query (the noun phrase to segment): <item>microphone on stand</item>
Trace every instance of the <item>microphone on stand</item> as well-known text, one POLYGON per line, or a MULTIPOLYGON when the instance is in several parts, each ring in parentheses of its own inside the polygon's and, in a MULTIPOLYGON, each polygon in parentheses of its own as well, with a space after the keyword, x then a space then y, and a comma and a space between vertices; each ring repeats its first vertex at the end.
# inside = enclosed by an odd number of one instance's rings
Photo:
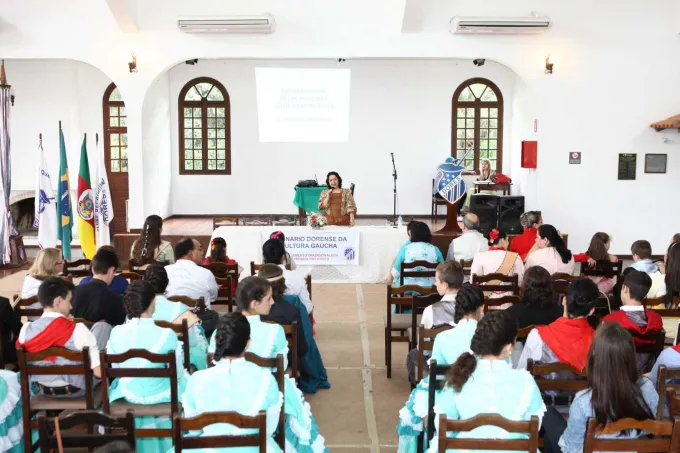
POLYGON ((393 226, 396 227, 397 225, 397 172, 395 163, 394 159, 394 155, 392 152, 390 153, 393 166, 393 222, 393 226))

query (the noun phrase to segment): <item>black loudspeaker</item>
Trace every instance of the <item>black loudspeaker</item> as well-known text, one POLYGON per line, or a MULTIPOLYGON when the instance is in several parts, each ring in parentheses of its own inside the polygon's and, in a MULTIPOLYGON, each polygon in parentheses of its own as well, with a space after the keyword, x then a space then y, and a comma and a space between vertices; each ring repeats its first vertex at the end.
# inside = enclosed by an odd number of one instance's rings
POLYGON ((499 229, 508 234, 520 234, 524 231, 520 221, 520 217, 524 211, 525 203, 524 196, 500 196, 499 219, 499 229))
POLYGON ((479 229, 483 234, 498 226, 499 196, 486 194, 475 194, 471 196, 470 207, 470 212, 476 214, 479 219, 479 229))

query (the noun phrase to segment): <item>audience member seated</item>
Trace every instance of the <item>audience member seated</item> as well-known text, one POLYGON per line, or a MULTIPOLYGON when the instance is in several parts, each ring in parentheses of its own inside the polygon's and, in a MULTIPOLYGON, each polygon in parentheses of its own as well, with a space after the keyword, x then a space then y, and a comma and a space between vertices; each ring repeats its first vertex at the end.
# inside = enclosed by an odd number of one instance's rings
POLYGON ((73 301, 73 316, 95 323, 103 320, 112 326, 122 325, 125 321, 125 311, 123 304, 122 297, 109 289, 119 263, 117 254, 109 248, 100 248, 93 257, 92 266, 93 278, 89 283, 77 287, 74 292, 73 301))
POLYGON ((22 397, 19 379, 19 375, 11 371, 0 369, 0 452, 19 453, 23 451, 22 397))
MULTIPOLYGON (((33 322, 27 322, 22 328, 17 341, 17 347, 23 347, 28 353, 36 353, 52 347, 60 347, 75 351, 82 351, 85 346, 89 348, 90 361, 94 377, 101 377, 99 350, 104 350, 111 331, 111 326, 103 322, 96 322, 90 331, 84 323, 75 323, 70 313, 73 285, 57 277, 48 277, 41 284, 38 291, 38 297, 44 311, 42 316, 33 322)), ((65 375, 61 376, 30 376, 31 385, 36 386, 45 396, 68 397, 83 396, 85 388, 85 377, 81 375, 65 375)), ((74 362, 57 356, 55 364, 60 365, 74 364, 74 362)))
MULTIPOLYGON (((181 401, 185 417, 194 417, 206 412, 236 412, 242 415, 252 417, 258 415, 259 411, 267 411, 267 452, 282 452, 273 437, 278 425, 283 397, 279 391, 277 383, 270 370, 258 366, 245 360, 244 356, 251 337, 251 326, 245 316, 238 312, 224 314, 218 322, 216 333, 215 366, 195 373, 189 378, 181 401), (205 389, 220 389, 211 392, 205 389)), ((221 423, 207 426, 199 433, 194 434, 199 436, 242 435, 254 434, 249 430, 240 429, 232 425, 221 423)))
POLYGON ((285 294, 294 295, 298 297, 304 305, 308 314, 312 312, 313 307, 304 277, 299 273, 285 269, 285 249, 282 244, 278 239, 269 239, 263 245, 263 260, 266 265, 268 263, 277 265, 282 268, 284 277, 286 284, 286 290, 285 294))
MULTIPOLYGON (((386 279, 387 284, 394 286, 400 286, 400 275, 402 263, 411 263, 415 261, 426 261, 430 263, 440 263, 444 261, 443 257, 438 247, 432 244, 432 235, 429 227, 424 222, 411 222, 410 238, 410 242, 399 250, 390 273, 386 279)), ((406 277, 404 280, 404 285, 417 285, 423 287, 429 287, 434 285, 435 277, 406 277)), ((412 271, 424 271, 428 269, 423 267, 415 267, 412 271)))
MULTIPOLYGON (((216 237, 211 240, 210 247, 210 256, 206 257, 202 264, 206 265, 212 263, 238 264, 235 260, 229 258, 227 254, 227 245, 225 239, 220 237, 216 237)), ((236 292, 236 284, 232 284, 232 295, 235 296, 236 292)), ((238 275, 242 272, 243 268, 238 265, 238 275)))
POLYGON ((595 332, 588 322, 587 317, 593 314, 596 300, 599 294, 596 284, 588 279, 580 279, 571 283, 566 295, 563 297, 564 315, 549 325, 538 327, 531 331, 524 346, 517 368, 526 368, 529 359, 542 363, 565 363, 579 370, 583 370, 587 362, 587 357, 595 332))
MULTIPOLYGON (((654 384, 650 379, 640 376, 637 370, 634 345, 630 334, 617 323, 604 323, 598 329, 588 356, 587 367, 589 388, 577 393, 569 409, 568 421, 553 407, 548 408, 543 421, 545 453, 582 453, 589 418, 595 418, 598 424, 604 426, 624 418, 632 418, 638 420, 653 420, 659 400, 654 384)), ((609 435, 598 435, 597 438, 636 438, 645 434, 637 430, 632 430, 609 435)))
MULTIPOLYGON (((509 243, 507 234, 496 229, 493 229, 487 234, 489 247, 487 251, 480 252, 475 255, 471 267, 471 274, 481 276, 493 273, 496 273, 508 276, 518 275, 518 282, 521 286, 524 273, 524 264, 518 253, 509 251, 508 250, 509 243)), ((510 293, 499 291, 487 293, 487 297, 501 297, 510 293)), ((499 284, 502 282, 494 281, 488 284, 499 284)))
MULTIPOLYGON (((622 308, 604 317, 602 322, 615 322, 621 325, 622 327, 639 335, 644 335, 651 332, 657 332, 663 330, 663 322, 661 316, 657 313, 651 310, 645 309, 642 303, 652 284, 651 279, 646 273, 631 269, 624 278, 621 293, 622 308)), ((654 363, 655 358, 649 354, 637 354, 638 362, 638 369, 643 373, 649 371, 654 363)), ((634 343, 641 344, 644 342, 633 336, 634 343)))
MULTIPOLYGON (((0 297, 0 343, 1 347, 0 351, 3 361, 7 364, 17 362, 16 343, 22 327, 21 319, 14 310, 9 300, 4 297, 0 297)), ((39 302, 37 308, 41 308, 39 302)))
MULTIPOLYGON (((120 276, 116 275, 108 286, 109 290, 121 296, 123 296, 129 284, 128 280, 120 276)), ((93 276, 85 276, 80 282, 78 286, 82 286, 89 283, 93 278, 93 276)), ((102 246, 97 250, 108 250, 113 252, 117 254, 116 249, 112 246, 102 246)))
MULTIPOLYGON (((587 262, 594 264, 592 261, 604 261, 612 263, 618 262, 618 258, 608 252, 611 244, 611 238, 607 233, 601 232, 597 232, 592 238, 589 246, 585 254, 588 258, 587 262)), ((616 279, 592 276, 590 277, 597 285, 599 290, 605 294, 611 294, 616 284, 616 279)))
POLYGON ((525 265, 525 269, 535 266, 540 266, 545 268, 550 274, 561 273, 574 274, 575 270, 575 263, 571 252, 566 246, 559 232, 551 225, 541 225, 538 229, 538 233, 536 239, 537 250, 533 251, 526 259, 525 265))
MULTIPOLYGON (((252 276, 239 281, 236 300, 239 309, 246 317, 250 324, 251 332, 247 352, 251 352, 263 358, 274 358, 281 354, 284 358, 284 368, 287 368, 288 347, 283 329, 280 325, 261 322, 261 316, 269 314, 273 302, 271 285, 265 278, 252 276)), ((284 392, 286 420, 286 451, 296 452, 301 451, 325 451, 324 439, 318 432, 318 427, 309 407, 294 380, 286 375, 284 392)), ((209 352, 216 352, 216 336, 212 335, 209 347, 209 352)))
POLYGON ((180 302, 174 302, 167 299, 164 295, 166 289, 169 281, 165 267, 159 264, 151 264, 146 268, 144 279, 152 284, 155 294, 155 308, 152 317, 154 321, 163 321, 177 324, 181 324, 186 318, 189 329, 190 362, 198 371, 207 368, 207 349, 208 343, 203 328, 197 315, 192 312, 190 307, 180 302))
POLYGON ((652 252, 651 244, 645 240, 636 240, 631 247, 631 252, 633 260, 632 268, 639 271, 647 273, 652 278, 652 286, 646 298, 657 298, 665 295, 665 290, 664 277, 658 265, 651 260, 652 252))
POLYGON ((406 230, 408 238, 400 248, 392 262, 389 270, 385 278, 385 280, 389 285, 392 281, 392 269, 396 262, 397 256, 404 255, 405 249, 411 242, 411 236, 413 228, 419 221, 415 220, 411 220, 406 226, 406 230))
MULTIPOLYGON (((138 280, 131 283, 124 297, 125 309, 129 319, 126 324, 113 328, 107 346, 107 354, 122 354, 131 349, 142 349, 155 354, 176 353, 177 357, 182 357, 182 344, 178 341, 177 336, 171 329, 158 327, 152 318, 155 308, 155 293, 153 285, 148 281, 138 280)), ((111 402, 121 399, 131 403, 149 405, 170 402, 170 380, 166 378, 116 378, 111 385, 108 397, 111 402)), ((172 438, 137 438, 136 444, 138 452, 166 452, 172 447, 172 438)), ((170 417, 144 416, 135 416, 135 428, 144 428, 171 429, 170 417)), ((121 367, 162 368, 163 364, 137 359, 131 359, 121 364, 121 367)), ((181 399, 188 375, 184 369, 182 360, 176 360, 179 394, 181 399)))
POLYGON ((171 264, 175 262, 175 255, 171 243, 161 239, 163 223, 163 219, 159 216, 155 215, 151 215, 146 218, 139 236, 133 244, 130 253, 130 258, 143 269, 150 263, 154 261, 171 264))
MULTIPOLYGON (((286 290, 286 283, 283 273, 283 269, 277 265, 269 263, 262 266, 258 273, 258 276, 264 278, 271 284, 273 304, 268 314, 260 316, 263 321, 270 321, 282 325, 289 325, 297 321, 297 350, 298 364, 301 374, 305 374, 306 369, 304 357, 308 350, 308 346, 305 337, 301 315, 299 309, 287 302, 284 298, 284 294, 286 290)), ((289 351, 289 362, 296 351, 289 351)))
MULTIPOLYGON (((659 367, 664 366, 669 369, 673 368, 676 369, 680 368, 680 344, 664 349, 657 359, 649 375, 649 379, 656 384, 658 379, 659 367)), ((664 403, 664 416, 668 417, 668 409, 667 402, 664 397, 663 405, 664 403)), ((673 380, 667 380, 665 384, 680 384, 680 380, 675 379, 673 380)))
MULTIPOLYGON (((462 268, 459 262, 451 261, 442 263, 437 266, 435 277, 435 284, 438 294, 443 297, 440 301, 426 307, 423 312, 420 325, 427 329, 430 329, 447 325, 454 325, 454 316, 456 296, 463 283, 464 276, 462 268)), ((407 368, 410 382, 414 385, 417 385, 416 376, 416 370, 418 358, 418 351, 417 346, 407 354, 407 368)), ((429 359, 429 351, 426 351, 427 356, 429 359)))
MULTIPOLYGON (((284 258, 284 265, 289 269, 293 271, 296 270, 297 266, 292 256, 286 251, 284 258)), ((285 249, 285 235, 282 231, 277 231, 270 234, 270 239, 274 239, 278 240, 285 249)))
POLYGON ((447 261, 459 261, 463 260, 468 261, 472 260, 477 253, 483 252, 488 249, 488 241, 479 230, 479 220, 477 214, 469 213, 464 216, 462 223, 462 234, 458 237, 452 240, 449 246, 447 254, 447 261))
MULTIPOLYGON (((504 311, 494 311, 487 314, 480 320, 471 341, 470 352, 464 352, 453 365, 447 377, 446 387, 436 396, 435 404, 439 411, 450 419, 466 420, 480 414, 497 414, 506 418, 518 421, 528 421, 533 415, 542 420, 546 408, 534 379, 527 371, 512 369, 509 361, 518 331, 516 321, 513 316, 504 311)), ((484 426, 469 432, 455 433, 448 433, 448 437, 487 439, 526 439, 528 434, 520 433, 510 433, 498 427, 492 426, 484 426)), ((430 447, 430 452, 438 452, 438 443, 436 435, 430 447)))
POLYGON ((520 217, 520 222, 524 229, 523 233, 513 238, 510 245, 510 251, 518 253, 521 259, 525 261, 530 252, 536 249, 537 228, 543 225, 543 221, 541 211, 530 211, 523 213, 520 217))
POLYGON ((664 302, 665 308, 675 308, 674 298, 680 295, 680 245, 679 247, 675 241, 670 245, 665 257, 665 259, 662 271, 664 278, 660 290, 665 293, 665 300, 664 302))
POLYGON ((201 244, 193 238, 186 238, 179 241, 175 246, 175 250, 177 261, 173 264, 169 265, 165 267, 169 279, 169 283, 166 292, 166 297, 179 296, 185 296, 195 299, 203 297, 207 308, 211 308, 211 303, 217 299, 218 287, 213 272, 198 265, 203 262, 203 250, 201 244))
MULTIPOLYGON (((32 297, 37 296, 39 286, 46 278, 58 276, 61 273, 64 262, 62 258, 61 251, 55 248, 46 248, 40 250, 24 279, 21 294, 21 298, 26 299, 32 297)), ((27 308, 40 308, 40 303, 36 302, 27 308)), ((27 320, 32 321, 39 318, 37 317, 29 317, 27 320)))

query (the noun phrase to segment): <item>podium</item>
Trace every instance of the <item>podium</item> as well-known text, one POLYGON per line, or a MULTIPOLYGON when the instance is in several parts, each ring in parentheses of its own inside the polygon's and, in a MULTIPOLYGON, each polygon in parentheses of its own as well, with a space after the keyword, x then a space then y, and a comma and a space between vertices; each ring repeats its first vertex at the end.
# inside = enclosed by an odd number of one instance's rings
POLYGON ((461 235, 462 231, 458 223, 458 207, 460 200, 452 204, 446 201, 447 209, 447 217, 445 225, 439 230, 433 233, 432 238, 432 244, 439 248, 443 256, 446 258, 448 252, 448 248, 451 241, 461 235))

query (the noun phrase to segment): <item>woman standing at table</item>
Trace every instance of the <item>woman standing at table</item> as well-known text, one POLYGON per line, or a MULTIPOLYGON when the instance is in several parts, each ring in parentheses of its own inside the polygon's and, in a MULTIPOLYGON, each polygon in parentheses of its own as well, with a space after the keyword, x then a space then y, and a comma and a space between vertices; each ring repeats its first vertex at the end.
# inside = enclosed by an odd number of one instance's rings
POLYGON ((356 206, 353 196, 350 189, 342 189, 342 179, 337 172, 332 171, 327 174, 326 183, 328 189, 323 191, 320 195, 318 206, 319 210, 324 210, 329 225, 337 225, 354 226, 355 222, 356 206))

